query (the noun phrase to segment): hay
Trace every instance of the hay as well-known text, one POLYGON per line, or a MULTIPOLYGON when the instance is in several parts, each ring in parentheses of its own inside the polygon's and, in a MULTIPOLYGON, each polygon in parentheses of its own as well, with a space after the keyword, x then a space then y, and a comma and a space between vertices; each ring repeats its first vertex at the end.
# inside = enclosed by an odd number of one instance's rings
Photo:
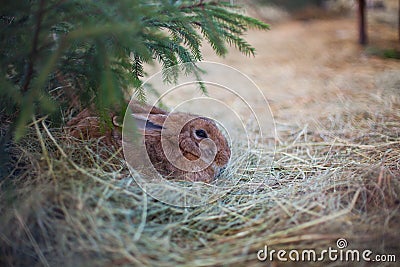
POLYGON ((31 132, 20 144, 11 146, 12 163, 9 176, 1 181, 0 202, 0 265, 5 266, 208 266, 224 265, 249 266, 266 265, 257 259, 256 253, 266 245, 275 249, 312 248, 319 250, 334 247, 337 238, 346 238, 352 248, 368 248, 382 253, 399 252, 400 206, 400 100, 391 96, 371 98, 377 108, 365 111, 345 110, 340 114, 334 114, 306 127, 278 125, 279 138, 272 168, 255 165, 258 160, 272 156, 267 148, 262 155, 245 149, 223 175, 227 179, 241 173, 240 181, 231 192, 209 205, 187 209, 168 206, 149 197, 136 185, 116 151, 112 151, 97 141, 81 141, 64 136, 61 129, 49 129, 44 120, 36 120, 31 132))

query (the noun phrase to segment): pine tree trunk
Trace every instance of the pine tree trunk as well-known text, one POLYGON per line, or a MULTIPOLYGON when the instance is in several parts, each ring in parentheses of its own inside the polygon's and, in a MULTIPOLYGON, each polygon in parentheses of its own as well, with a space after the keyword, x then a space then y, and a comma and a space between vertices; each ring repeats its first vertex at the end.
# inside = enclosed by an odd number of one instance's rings
POLYGON ((366 20, 366 1, 364 0, 358 0, 358 16, 359 36, 359 43, 362 45, 366 45, 367 43, 367 39, 366 20))

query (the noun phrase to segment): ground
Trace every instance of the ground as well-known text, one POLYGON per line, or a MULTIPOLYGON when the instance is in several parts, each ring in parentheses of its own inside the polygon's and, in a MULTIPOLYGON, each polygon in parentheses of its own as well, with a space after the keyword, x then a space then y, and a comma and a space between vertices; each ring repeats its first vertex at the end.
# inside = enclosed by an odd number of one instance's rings
MULTIPOLYGON (((400 61, 380 58, 369 55, 367 49, 357 44, 357 21, 353 18, 301 21, 289 21, 282 23, 272 24, 271 30, 267 32, 252 31, 248 33, 247 39, 257 49, 256 56, 248 58, 233 50, 223 59, 219 58, 213 54, 210 47, 205 48, 205 59, 223 63, 236 68, 250 77, 260 88, 270 102, 276 118, 292 121, 300 121, 307 118, 311 119, 329 113, 335 113, 337 108, 342 108, 341 98, 351 98, 358 104, 362 104, 364 94, 379 94, 381 89, 378 83, 386 76, 400 77, 400 61)), ((396 29, 384 24, 373 24, 369 26, 370 40, 370 46, 378 45, 400 47, 400 43, 394 44, 398 39, 396 29)))
MULTIPOLYGON (((167 205, 144 194, 129 175, 122 160, 96 142, 77 141, 39 121, 24 143, 15 148, 15 167, 12 182, 0 184, 8 189, 1 195, 0 210, 6 212, 0 218, 0 265, 13 266, 263 266, 282 266, 282 261, 264 262, 257 259, 257 253, 267 245, 274 249, 318 249, 337 248, 336 240, 344 237, 349 243, 349 248, 371 249, 376 253, 395 253, 399 258, 400 152, 400 60, 380 58, 371 54, 371 47, 399 49, 397 41, 397 30, 388 24, 370 21, 370 49, 357 45, 356 19, 351 17, 273 22, 269 32, 250 31, 246 38, 257 50, 256 57, 246 57, 233 50, 223 59, 216 57, 208 46, 204 47, 205 60, 221 62, 236 68, 250 77, 260 88, 268 100, 274 115, 277 127, 276 152, 272 169, 257 165, 257 159, 262 161, 272 153, 267 150, 258 158, 257 150, 246 150, 229 166, 225 177, 241 176, 238 186, 216 201, 204 206, 184 209, 167 205)), ((361 266, 364 262, 345 262, 351 266, 361 266)), ((330 261, 331 266, 340 266, 343 262, 330 261)), ((314 266, 323 266, 320 261, 314 266)))

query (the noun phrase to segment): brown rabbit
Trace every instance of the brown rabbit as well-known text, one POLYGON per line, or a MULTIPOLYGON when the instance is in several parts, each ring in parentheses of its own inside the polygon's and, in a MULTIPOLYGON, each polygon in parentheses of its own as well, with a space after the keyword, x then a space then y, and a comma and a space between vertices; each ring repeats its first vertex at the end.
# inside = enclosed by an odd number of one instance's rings
MULTIPOLYGON (((231 152, 227 141, 213 120, 208 118, 186 113, 176 112, 170 113, 158 108, 140 104, 136 101, 131 101, 130 106, 131 114, 126 114, 133 117, 137 127, 141 130, 144 136, 145 147, 149 158, 156 171, 168 179, 194 181, 211 182, 219 173, 222 168, 226 166, 230 158, 231 152)), ((91 129, 88 137, 98 137, 99 135, 93 126, 94 123, 89 123, 82 119, 80 124, 75 122, 70 126, 74 124, 77 126, 71 133, 75 136, 83 130, 88 125, 91 129)), ((121 145, 122 141, 121 135, 115 134, 115 129, 110 133, 106 133, 106 143, 116 144, 121 145)), ((116 128, 118 125, 115 116, 111 115, 116 128)), ((93 120, 96 124, 99 120, 93 120)))

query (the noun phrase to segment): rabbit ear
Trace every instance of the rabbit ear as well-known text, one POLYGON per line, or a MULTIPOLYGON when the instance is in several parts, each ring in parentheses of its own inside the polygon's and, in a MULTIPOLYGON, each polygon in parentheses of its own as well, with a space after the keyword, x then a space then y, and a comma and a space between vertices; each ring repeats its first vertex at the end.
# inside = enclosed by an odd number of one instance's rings
POLYGON ((132 117, 135 119, 136 125, 140 131, 141 130, 155 132, 159 132, 163 129, 163 125, 165 121, 167 116, 162 114, 149 114, 147 117, 146 114, 132 114, 132 117))

